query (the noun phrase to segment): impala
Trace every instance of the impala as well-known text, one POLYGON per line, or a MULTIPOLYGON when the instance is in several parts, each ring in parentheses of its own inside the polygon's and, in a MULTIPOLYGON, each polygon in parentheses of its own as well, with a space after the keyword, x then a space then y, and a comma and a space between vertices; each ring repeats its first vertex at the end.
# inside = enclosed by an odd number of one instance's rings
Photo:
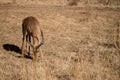
MULTIPOLYGON (((29 44, 29 49, 28 53, 30 54, 30 47, 34 48, 33 49, 33 59, 37 60, 35 59, 37 59, 37 55, 39 51, 39 49, 44 43, 43 31, 41 30, 39 22, 35 17, 29 16, 30 17, 25 17, 27 18, 23 19, 22 26, 23 39, 22 40, 22 46, 21 49, 23 58, 25 54, 23 52, 25 41, 26 38, 26 50, 27 48, 27 44, 29 44), (42 39, 40 43, 40 36, 42 39)), ((42 56, 42 53, 41 54, 42 56)))

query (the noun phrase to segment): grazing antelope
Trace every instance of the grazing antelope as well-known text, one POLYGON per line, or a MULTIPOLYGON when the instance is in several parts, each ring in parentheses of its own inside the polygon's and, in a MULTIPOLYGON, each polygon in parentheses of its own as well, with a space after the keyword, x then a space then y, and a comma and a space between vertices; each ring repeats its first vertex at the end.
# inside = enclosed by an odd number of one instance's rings
MULTIPOLYGON (((37 55, 38 51, 39 53, 39 49, 44 43, 44 39, 42 30, 40 29, 40 25, 38 20, 34 17, 30 16, 31 17, 25 17, 27 18, 23 19, 22 26, 22 31, 23 35, 22 44, 21 51, 22 49, 22 56, 24 56, 23 49, 24 49, 25 39, 26 37, 26 47, 28 42, 29 45, 29 51, 28 51, 30 54, 30 47, 34 48, 33 49, 33 59, 35 59, 36 61, 37 55), (42 39, 40 43, 40 36, 42 39), (31 41, 32 38, 32 43, 31 41), (40 35, 41 33, 41 37, 40 35)), ((42 52, 41 55, 42 57, 42 52)))

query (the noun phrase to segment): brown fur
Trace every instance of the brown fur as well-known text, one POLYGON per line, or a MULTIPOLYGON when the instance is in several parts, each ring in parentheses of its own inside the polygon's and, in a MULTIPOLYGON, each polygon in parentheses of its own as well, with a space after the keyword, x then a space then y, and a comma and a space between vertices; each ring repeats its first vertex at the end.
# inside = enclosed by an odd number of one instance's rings
MULTIPOLYGON (((23 39, 22 46, 21 50, 22 48, 22 55, 24 56, 23 52, 25 39, 26 36, 26 41, 32 46, 35 59, 37 56, 37 51, 38 53, 37 49, 43 44, 43 33, 41 29, 40 30, 40 25, 38 20, 34 17, 30 16, 31 17, 27 17, 23 20, 22 25, 23 39), (42 37, 42 41, 40 44, 40 33, 42 37), (32 45, 31 40, 32 38, 33 43, 32 45)), ((30 51, 30 46, 29 48, 29 53, 30 51)))

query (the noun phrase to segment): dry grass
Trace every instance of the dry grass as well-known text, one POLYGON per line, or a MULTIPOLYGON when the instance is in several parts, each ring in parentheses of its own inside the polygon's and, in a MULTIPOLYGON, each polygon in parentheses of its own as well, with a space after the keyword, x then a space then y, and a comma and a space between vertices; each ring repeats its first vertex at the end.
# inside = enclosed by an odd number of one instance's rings
POLYGON ((35 5, 33 6, 37 5, 52 6, 77 6, 84 7, 88 6, 88 7, 92 6, 101 7, 120 7, 120 0, 0 0, 0 4, 2 5, 3 4, 8 4, 23 5, 35 5))
POLYGON ((44 6, 36 7, 22 6, 24 7, 12 6, 7 7, 5 6, 1 6, 0 9, 0 44, 0 80, 55 80, 119 80, 120 78, 120 55, 119 51, 115 48, 114 42, 116 41, 116 35, 117 35, 116 31, 120 23, 120 16, 119 11, 118 11, 114 9, 104 9, 104 8, 99 10, 97 9, 85 9, 87 8, 78 9, 78 7, 48 7, 44 6), (42 50, 44 57, 42 61, 39 57, 39 60, 35 63, 33 63, 32 59, 24 58, 26 59, 24 59, 20 57, 21 55, 18 50, 21 45, 22 40, 21 23, 22 19, 31 15, 32 15, 38 18, 41 24, 41 26, 44 32, 45 38, 45 44, 42 48, 42 50), (14 48, 18 48, 17 51, 13 49, 8 49, 9 51, 5 50, 3 45, 6 45, 4 44, 14 45, 14 48))

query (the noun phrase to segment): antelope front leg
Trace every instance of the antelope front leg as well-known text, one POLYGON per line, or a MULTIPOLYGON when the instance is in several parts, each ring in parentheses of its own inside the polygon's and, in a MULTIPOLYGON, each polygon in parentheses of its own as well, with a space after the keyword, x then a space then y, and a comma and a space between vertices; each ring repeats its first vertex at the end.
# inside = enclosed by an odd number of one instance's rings
MULTIPOLYGON (((29 44, 28 55, 29 57, 30 55, 30 46, 29 44)), ((29 40, 31 43, 31 37, 29 35, 29 40)))

